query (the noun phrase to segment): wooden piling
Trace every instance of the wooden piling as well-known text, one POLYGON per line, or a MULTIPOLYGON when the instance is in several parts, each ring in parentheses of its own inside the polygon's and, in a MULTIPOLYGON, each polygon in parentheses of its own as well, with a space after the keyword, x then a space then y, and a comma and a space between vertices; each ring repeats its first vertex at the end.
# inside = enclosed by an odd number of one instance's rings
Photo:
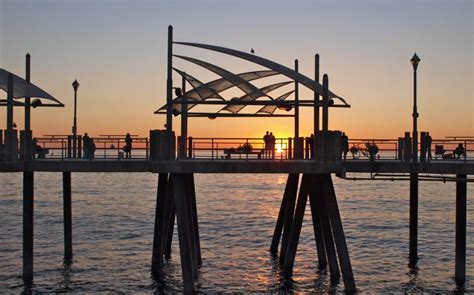
POLYGON ((410 221, 409 230, 409 267, 415 267, 417 263, 418 258, 417 249, 418 225, 418 173, 410 173, 410 200, 409 217, 410 221))
POLYGON ((456 190, 456 231, 455 254, 455 277, 456 283, 460 284, 464 284, 466 277, 466 224, 467 202, 467 188, 466 175, 457 175, 456 190))
POLYGON ((285 215, 284 220, 282 241, 280 251, 279 264, 283 265, 285 260, 288 243, 290 236, 294 213, 297 193, 298 187, 299 178, 299 174, 290 174, 288 180, 290 183, 288 198, 288 202, 285 211, 285 215))
POLYGON ((167 194, 168 178, 168 174, 164 173, 160 173, 158 176, 158 182, 157 195, 155 215, 155 222, 153 243, 152 260, 152 273, 158 274, 162 267, 163 263, 163 244, 165 232, 164 231, 164 212, 167 194))
POLYGON ((291 174, 289 174, 287 180, 279 212, 277 220, 275 227, 271 245, 270 247, 270 251, 273 256, 276 256, 278 252, 278 246, 280 241, 283 228, 285 213, 288 201, 288 197, 290 189, 290 180, 291 174))
POLYGON ((64 230, 64 258, 66 263, 71 262, 73 256, 72 233, 72 205, 71 182, 71 172, 63 172, 63 208, 64 230))
POLYGON ((33 281, 33 245, 34 223, 34 172, 30 171, 24 171, 23 174, 23 278, 26 283, 29 284, 33 281))
POLYGON ((297 203, 291 228, 290 236, 284 261, 283 270, 284 274, 288 276, 291 275, 293 268, 298 244, 302 225, 304 217, 305 210, 308 197, 309 175, 303 174, 298 196, 297 203))
POLYGON ((356 293, 356 288, 353 273, 344 233, 341 219, 334 188, 330 174, 324 174, 321 176, 323 185, 324 197, 326 200, 327 209, 330 220, 336 247, 345 288, 345 291, 349 293, 356 293))
POLYGON ((189 211, 189 206, 187 189, 188 183, 187 178, 185 174, 175 174, 173 184, 175 204, 177 219, 180 252, 183 282, 184 288, 184 293, 194 293, 194 277, 192 256, 191 241, 191 236, 188 225, 188 219, 190 218, 189 211))

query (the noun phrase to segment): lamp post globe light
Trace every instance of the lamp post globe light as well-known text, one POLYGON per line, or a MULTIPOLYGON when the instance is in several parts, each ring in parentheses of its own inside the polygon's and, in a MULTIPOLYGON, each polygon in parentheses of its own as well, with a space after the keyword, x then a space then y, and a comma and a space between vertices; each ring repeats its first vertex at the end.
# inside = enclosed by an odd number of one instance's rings
POLYGON ((74 110, 73 125, 72 129, 73 137, 73 158, 76 158, 77 152, 77 91, 79 87, 80 84, 78 82, 76 78, 72 84, 74 91, 74 110))
POLYGON ((417 119, 419 115, 417 111, 417 70, 420 59, 417 55, 416 52, 411 59, 411 63, 413 67, 414 91, 413 115, 412 113, 413 120, 413 135, 412 133, 413 141, 413 147, 412 151, 413 161, 417 163, 418 157, 417 158, 418 150, 418 140, 417 123, 417 119))

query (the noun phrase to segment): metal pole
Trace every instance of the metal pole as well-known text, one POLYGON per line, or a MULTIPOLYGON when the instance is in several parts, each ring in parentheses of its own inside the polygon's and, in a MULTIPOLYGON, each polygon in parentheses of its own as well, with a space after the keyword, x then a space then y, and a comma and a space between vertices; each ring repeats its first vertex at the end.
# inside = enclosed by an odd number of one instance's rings
MULTIPOLYGON (((295 79, 295 113, 294 111, 295 119, 294 127, 295 129, 295 138, 296 140, 299 136, 299 86, 297 81, 295 79)), ((298 59, 295 59, 294 64, 295 68, 295 72, 298 72, 298 59)))
POLYGON ((186 150, 187 128, 187 98, 184 94, 186 93, 186 81, 185 77, 186 73, 183 73, 182 82, 182 95, 183 103, 181 106, 181 132, 180 153, 180 157, 185 159, 186 155, 186 150))
MULTIPOLYGON (((30 122, 31 117, 30 112, 31 114, 31 98, 29 97, 25 97, 25 123, 24 130, 26 131, 30 131, 31 129, 31 120, 30 122)), ((26 55, 26 65, 25 74, 26 82, 30 84, 30 55, 28 52, 26 55)))
POLYGON ((5 154, 7 160, 14 160, 14 155, 15 155, 14 151, 16 148, 15 144, 15 140, 16 135, 14 136, 13 126, 14 106, 14 98, 13 100, 14 92, 14 88, 13 75, 8 73, 7 84, 7 129, 5 133, 5 154))
POLYGON ((413 88, 414 93, 414 97, 413 112, 412 117, 413 115, 413 133, 412 135, 413 139, 413 143, 412 156, 413 162, 417 162, 418 160, 417 153, 418 155, 418 142, 417 121, 418 116, 417 107, 417 71, 418 70, 414 69, 414 90, 413 88))
POLYGON ((173 44, 173 27, 170 25, 168 28, 168 44, 167 77, 167 106, 166 111, 167 109, 166 122, 166 129, 169 134, 172 130, 172 56, 173 52, 172 48, 173 44))

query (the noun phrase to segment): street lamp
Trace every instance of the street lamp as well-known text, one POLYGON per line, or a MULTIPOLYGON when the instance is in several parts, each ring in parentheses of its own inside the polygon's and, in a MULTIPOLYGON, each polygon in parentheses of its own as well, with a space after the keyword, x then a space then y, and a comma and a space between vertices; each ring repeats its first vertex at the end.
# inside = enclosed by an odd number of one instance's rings
POLYGON ((418 143, 417 121, 417 119, 419 115, 417 111, 417 68, 420 61, 420 59, 417 55, 416 52, 411 59, 411 63, 413 67, 414 79, 414 95, 413 112, 412 117, 413 115, 413 147, 412 151, 413 161, 417 163, 418 143))
POLYGON ((73 158, 76 158, 77 136, 77 116, 76 118, 77 110, 77 91, 80 84, 78 82, 76 78, 72 84, 74 91, 74 114, 72 131, 73 135, 73 158))

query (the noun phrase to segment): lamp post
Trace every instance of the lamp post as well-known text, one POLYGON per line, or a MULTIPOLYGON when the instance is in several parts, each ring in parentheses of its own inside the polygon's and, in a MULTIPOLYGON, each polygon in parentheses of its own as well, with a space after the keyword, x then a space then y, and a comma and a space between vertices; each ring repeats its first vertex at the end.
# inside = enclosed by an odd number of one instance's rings
POLYGON ((417 119, 419 115, 417 111, 417 68, 420 61, 420 58, 418 57, 416 53, 415 53, 411 59, 411 62, 413 67, 414 89, 413 88, 414 93, 413 114, 412 113, 413 119, 413 135, 412 133, 413 141, 413 147, 412 152, 413 162, 417 162, 418 158, 417 156, 418 152, 418 140, 417 123, 417 119))
POLYGON ((77 115, 76 117, 77 111, 77 91, 80 84, 78 82, 76 78, 72 84, 74 91, 74 114, 72 131, 73 135, 73 158, 76 158, 77 136, 77 115))
MULTIPOLYGON (((412 172, 410 175, 410 211, 409 215, 410 219, 409 235, 410 239, 409 246, 409 267, 415 267, 418 259, 417 250, 418 224, 418 173, 412 172)), ((414 72, 414 94, 413 115, 412 154, 412 163, 416 163, 418 160, 417 154, 418 150, 418 143, 417 120, 418 116, 417 107, 417 69, 420 59, 415 53, 411 60, 414 72)))

